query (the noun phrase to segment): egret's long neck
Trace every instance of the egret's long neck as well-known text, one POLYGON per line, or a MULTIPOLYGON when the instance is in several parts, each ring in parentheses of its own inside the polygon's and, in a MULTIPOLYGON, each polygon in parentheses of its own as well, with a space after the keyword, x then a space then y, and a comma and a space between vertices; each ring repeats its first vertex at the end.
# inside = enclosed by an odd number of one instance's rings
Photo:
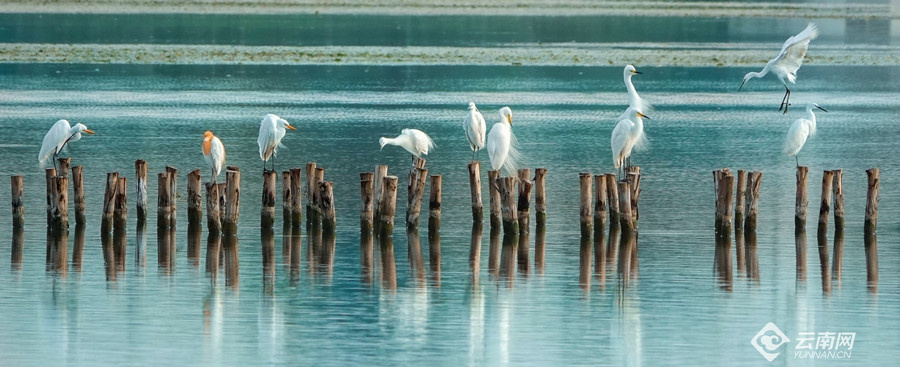
POLYGON ((771 64, 769 63, 768 62, 760 72, 752 73, 754 74, 753 77, 760 78, 761 78, 768 74, 770 70, 771 64))
POLYGON ((635 89, 631 79, 632 79, 633 73, 627 71, 624 76, 624 82, 626 86, 629 97, 629 106, 635 106, 640 99, 635 89))
POLYGON ((811 136, 815 135, 816 131, 816 124, 817 126, 815 113, 813 112, 812 108, 807 108, 809 127, 810 136, 811 136))

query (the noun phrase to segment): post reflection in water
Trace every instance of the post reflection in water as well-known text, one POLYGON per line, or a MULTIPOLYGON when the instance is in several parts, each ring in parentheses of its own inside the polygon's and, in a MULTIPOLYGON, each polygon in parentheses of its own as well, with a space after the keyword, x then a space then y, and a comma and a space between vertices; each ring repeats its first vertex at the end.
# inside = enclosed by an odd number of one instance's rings
POLYGON ((11 270, 16 271, 22 270, 21 269, 23 258, 24 235, 24 231, 22 226, 14 226, 12 234, 11 255, 11 270))
POLYGON ((842 258, 844 243, 844 231, 842 227, 836 226, 834 234, 834 252, 832 262, 832 278, 836 284, 837 287, 840 288, 842 272, 842 258))
POLYGON ((207 237, 206 268, 206 273, 210 276, 212 284, 216 283, 222 250, 221 232, 214 230, 210 230, 207 237))
POLYGON ((746 230, 744 234, 745 244, 744 246, 745 250, 745 255, 744 257, 746 264, 745 268, 748 279, 758 284, 760 279, 759 276, 759 270, 757 248, 757 234, 755 230, 746 230))
POLYGON ((832 288, 831 277, 831 269, 829 261, 827 231, 824 227, 817 231, 817 245, 819 254, 822 289, 825 294, 830 293, 832 288))
POLYGON ((637 233, 625 230, 621 232, 619 241, 620 245, 617 271, 618 269, 619 283, 620 287, 627 288, 632 280, 637 278, 637 259, 637 233))
POLYGON ((119 225, 114 228, 113 233, 113 253, 115 260, 115 269, 117 273, 121 273, 125 271, 126 266, 127 246, 127 231, 125 225, 119 225))
POLYGON ((239 286, 239 261, 238 238, 236 234, 227 234, 222 237, 222 244, 224 255, 225 285, 233 288, 237 290, 239 286))
POLYGON ((268 228, 264 226, 261 230, 260 234, 261 238, 262 262, 263 274, 263 285, 266 290, 271 291, 274 286, 276 269, 275 252, 275 238, 274 229, 270 227, 268 228))
POLYGON ((302 243, 303 235, 298 221, 296 225, 292 225, 290 241, 290 280, 291 284, 296 284, 300 278, 302 255, 302 243))
POLYGON ((136 230, 135 260, 135 265, 139 271, 143 271, 146 267, 147 239, 146 221, 138 220, 136 230))
POLYGON ((595 222, 593 235, 594 267, 594 274, 601 286, 601 290, 605 289, 606 274, 607 266, 607 244, 605 234, 605 222, 595 222))
POLYGON ((117 273, 115 269, 116 265, 115 251, 112 239, 112 235, 105 227, 101 229, 101 247, 103 255, 105 272, 107 281, 115 281, 117 273))
POLYGON ((807 272, 806 268, 807 262, 807 235, 805 229, 798 227, 795 231, 796 264, 796 280, 803 283, 806 279, 807 272))
POLYGON ((514 283, 516 265, 517 263, 517 249, 519 241, 519 237, 517 233, 513 234, 508 234, 504 233, 502 240, 501 254, 499 272, 499 276, 507 281, 508 286, 512 287, 514 283))
POLYGON ((730 231, 726 231, 723 235, 716 235, 714 269, 715 273, 720 284, 721 289, 729 292, 733 290, 733 276, 731 252, 732 242, 730 235, 730 231))
POLYGON ((472 223, 469 259, 469 268, 473 284, 477 286, 479 279, 480 272, 481 246, 483 234, 483 222, 477 221, 472 223))
POLYGON ((375 275, 374 252, 374 233, 371 231, 362 231, 360 234, 360 254, 361 276, 361 281, 365 284, 373 284, 375 275))
POLYGON ((323 244, 323 236, 321 224, 319 222, 310 220, 307 224, 307 238, 308 242, 307 251, 307 255, 308 271, 314 276, 320 262, 320 257, 323 252, 322 248, 323 244))
POLYGON ((396 271, 396 265, 393 244, 393 239, 391 235, 382 233, 377 237, 381 256, 381 276, 384 289, 392 290, 396 290, 397 286, 396 271))
POLYGON ((734 236, 735 250, 737 269, 736 271, 739 276, 745 273, 745 260, 744 237, 744 232, 740 226, 736 226, 735 229, 734 236))
POLYGON ((202 252, 202 226, 201 222, 198 218, 197 220, 189 220, 187 231, 187 254, 188 264, 196 268, 200 266, 200 259, 202 252))
POLYGON ((176 249, 175 246, 175 229, 173 228, 159 226, 157 234, 158 260, 158 265, 160 273, 168 275, 174 270, 175 266, 176 249))
POLYGON ((618 249, 621 235, 621 229, 620 225, 616 222, 611 222, 609 229, 607 245, 607 253, 606 258, 607 262, 607 266, 611 268, 616 265, 618 249))
POLYGON ((579 266, 579 284, 582 289, 589 290, 591 286, 591 281, 592 241, 590 235, 580 236, 579 266))
MULTIPOLYGON (((205 346, 204 361, 214 364, 222 364, 224 328, 224 301, 221 292, 214 283, 210 288, 209 294, 203 300, 204 330, 204 344, 205 346)), ((213 233, 218 231, 211 231, 209 238, 213 233)))
POLYGON ((408 227, 406 232, 408 241, 408 257, 410 269, 418 287, 422 287, 426 285, 426 272, 424 266, 424 262, 418 230, 416 227, 408 227))
POLYGON ((84 222, 76 223, 75 230, 75 234, 73 248, 72 260, 72 264, 73 270, 77 272, 81 272, 82 268, 84 248, 86 226, 84 222))
POLYGON ((319 247, 321 252, 319 258, 318 267, 318 271, 325 276, 325 280, 330 282, 333 274, 334 256, 336 241, 336 233, 332 230, 322 231, 321 239, 323 244, 319 247))
POLYGON ((292 229, 291 224, 289 219, 286 219, 284 222, 282 234, 282 263, 289 266, 291 261, 291 243, 292 229))
MULTIPOLYGON (((441 287, 441 246, 440 225, 440 221, 430 216, 429 221, 428 243, 429 241, 429 259, 430 281, 433 286, 441 287)), ((480 239, 479 241, 479 249, 480 247, 480 239)))
POLYGON ((537 218, 535 232, 535 246, 534 261, 535 271, 539 274, 544 274, 545 264, 546 231, 546 217, 539 215, 537 218))
POLYGON ((488 270, 490 274, 497 276, 499 275, 500 251, 501 243, 500 236, 501 230, 500 226, 492 226, 490 229, 488 270))
POLYGON ((47 235, 47 262, 46 267, 48 272, 54 273, 61 278, 65 278, 67 274, 68 250, 68 230, 60 228, 58 229, 50 229, 48 226, 47 235))

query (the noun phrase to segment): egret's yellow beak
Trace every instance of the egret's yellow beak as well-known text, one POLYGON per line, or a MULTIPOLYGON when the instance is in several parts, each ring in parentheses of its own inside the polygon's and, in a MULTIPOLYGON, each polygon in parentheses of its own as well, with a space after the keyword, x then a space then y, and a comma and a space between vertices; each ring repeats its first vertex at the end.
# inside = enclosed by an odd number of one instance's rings
POLYGON ((85 129, 83 132, 90 134, 93 134, 91 135, 95 134, 95 132, 89 129, 85 129))
POLYGON ((642 72, 635 70, 630 71, 634 74, 643 74, 642 72))
POLYGON ((296 130, 296 128, 289 124, 285 124, 285 127, 291 130, 296 130))
POLYGON ((512 122, 512 118, 511 115, 509 116, 507 116, 508 122, 511 126, 512 122))
POLYGON ((637 115, 643 118, 645 118, 649 120, 650 118, 651 120, 651 118, 647 116, 640 112, 637 112, 637 115))

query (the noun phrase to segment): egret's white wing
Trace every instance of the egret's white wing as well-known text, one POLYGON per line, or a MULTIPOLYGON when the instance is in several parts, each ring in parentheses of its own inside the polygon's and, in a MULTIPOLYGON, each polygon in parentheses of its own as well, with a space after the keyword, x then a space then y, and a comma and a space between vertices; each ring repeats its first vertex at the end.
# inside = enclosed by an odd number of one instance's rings
POLYGON ((486 124, 482 114, 479 111, 475 110, 468 114, 464 123, 464 128, 468 142, 474 151, 484 148, 485 142, 486 124))
POLYGON ((269 158, 273 151, 276 144, 276 132, 275 126, 276 120, 267 116, 261 121, 258 138, 258 142, 260 158, 265 161, 269 158))
POLYGON ((212 145, 210 152, 210 154, 207 158, 207 162, 210 163, 210 167, 214 170, 216 175, 220 173, 225 161, 226 156, 224 146, 220 139, 218 137, 214 137, 211 143, 212 145))
POLYGON ((625 159, 630 153, 630 149, 628 142, 627 131, 634 125, 629 119, 625 118, 620 120, 616 125, 611 135, 610 144, 615 168, 619 168, 623 163, 625 159), (626 147, 628 151, 626 155, 626 147))
POLYGON ((786 136, 783 147, 783 152, 789 156, 794 156, 799 152, 805 143, 809 135, 809 131, 808 120, 802 119, 798 119, 793 123, 786 136))
POLYGON ((41 149, 38 157, 40 162, 44 162, 52 155, 59 150, 68 138, 69 138, 71 129, 69 122, 66 120, 59 120, 52 126, 46 134, 43 140, 41 149))
POLYGON ((494 124, 488 134, 486 146, 491 164, 492 170, 498 170, 505 165, 504 164, 508 156, 512 138, 511 135, 511 129, 507 123, 503 122, 499 122, 494 124))
POLYGON ((410 135, 415 146, 416 151, 423 155, 427 155, 434 146, 433 140, 425 133, 420 130, 414 129, 404 129, 404 134, 410 135))
POLYGON ((800 67, 806 54, 810 41, 816 38, 819 33, 815 24, 809 23, 806 29, 794 36, 786 40, 780 53, 773 61, 774 66, 783 70, 791 84, 795 82, 797 71, 800 67))

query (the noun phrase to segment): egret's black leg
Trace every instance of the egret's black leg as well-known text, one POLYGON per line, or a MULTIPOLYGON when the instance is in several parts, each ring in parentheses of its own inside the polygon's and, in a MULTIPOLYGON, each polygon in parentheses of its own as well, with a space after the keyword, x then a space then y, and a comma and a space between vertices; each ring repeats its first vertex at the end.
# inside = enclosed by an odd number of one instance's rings
POLYGON ((796 166, 799 167, 799 154, 797 154, 796 156, 795 154, 796 166))

